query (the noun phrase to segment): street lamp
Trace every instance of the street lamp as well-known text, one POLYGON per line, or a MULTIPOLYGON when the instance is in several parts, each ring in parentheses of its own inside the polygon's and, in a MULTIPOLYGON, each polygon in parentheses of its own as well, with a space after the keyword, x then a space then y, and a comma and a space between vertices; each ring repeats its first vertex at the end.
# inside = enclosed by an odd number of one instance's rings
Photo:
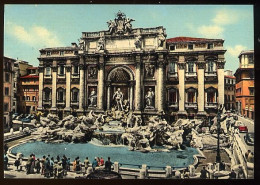
POLYGON ((217 151, 216 162, 219 163, 221 162, 220 149, 220 123, 226 119, 226 116, 225 116, 221 118, 221 114, 222 114, 224 108, 223 104, 220 104, 219 109, 218 107, 217 120, 217 151))

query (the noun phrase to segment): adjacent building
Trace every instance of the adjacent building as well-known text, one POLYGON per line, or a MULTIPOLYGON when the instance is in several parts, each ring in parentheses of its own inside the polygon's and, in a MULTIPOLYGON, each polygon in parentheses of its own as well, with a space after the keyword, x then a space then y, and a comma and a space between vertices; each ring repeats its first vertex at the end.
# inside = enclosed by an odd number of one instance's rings
POLYGON ((14 62, 17 60, 7 57, 3 57, 3 98, 3 109, 4 115, 3 119, 4 126, 9 126, 11 122, 11 118, 12 114, 15 110, 14 99, 14 79, 15 73, 14 62))
POLYGON ((243 51, 239 54, 238 59, 239 57, 239 67, 234 74, 236 78, 236 97, 237 109, 238 113, 244 116, 249 118, 254 119, 255 115, 254 102, 254 51, 252 50, 246 50, 248 51, 243 51))
POLYGON ((223 46, 224 40, 220 39, 212 39, 181 37, 167 39, 166 29, 161 26, 152 28, 137 28, 133 29, 131 24, 134 20, 127 18, 123 13, 119 11, 115 19, 108 21, 109 27, 108 31, 87 32, 83 32, 78 44, 74 43, 69 47, 45 48, 40 50, 39 65, 39 95, 38 110, 50 112, 56 114, 61 118, 70 114, 77 115, 81 115, 93 110, 97 112, 102 112, 113 109, 120 110, 128 110, 132 111, 136 114, 149 115, 159 115, 165 113, 171 121, 179 117, 196 117, 215 116, 218 107, 218 103, 224 104, 224 66, 225 62, 224 55, 226 51, 223 46))
POLYGON ((225 78, 224 76, 225 88, 224 92, 225 94, 225 109, 231 111, 235 111, 236 109, 236 98, 235 100, 236 93, 235 95, 236 89, 236 81, 235 76, 234 76, 232 71, 230 70, 225 70, 225 78))
POLYGON ((19 81, 19 98, 20 96, 19 105, 19 111, 20 113, 29 114, 34 114, 37 112, 38 102, 39 88, 39 84, 38 67, 29 67, 25 70, 27 71, 26 75, 22 76, 20 76, 19 81))

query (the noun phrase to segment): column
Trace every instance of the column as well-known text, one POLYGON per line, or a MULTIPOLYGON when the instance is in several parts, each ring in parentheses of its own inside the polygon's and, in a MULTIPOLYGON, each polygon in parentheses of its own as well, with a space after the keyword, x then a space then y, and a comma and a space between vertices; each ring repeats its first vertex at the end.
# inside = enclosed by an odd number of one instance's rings
POLYGON ((163 106, 164 102, 164 80, 163 75, 164 61, 162 60, 157 62, 159 63, 158 68, 159 66, 158 71, 158 86, 157 84, 158 90, 157 88, 158 96, 157 102, 158 108, 158 112, 162 112, 163 110, 164 104, 163 106))
POLYGON ((43 100, 43 72, 44 68, 43 66, 39 66, 39 93, 38 106, 37 110, 41 110, 39 111, 43 110, 43 104, 42 106, 43 100))
POLYGON ((103 110, 104 105, 103 107, 104 91, 104 57, 102 54, 99 59, 99 63, 98 78, 98 90, 97 107, 99 110, 103 110))
POLYGON ((52 106, 50 110, 54 112, 54 114, 56 110, 57 112, 56 103, 56 98, 57 94, 56 96, 57 84, 56 85, 57 81, 57 61, 53 61, 52 70, 52 106))
POLYGON ((71 101, 71 67, 70 62, 71 64, 70 60, 67 60, 67 65, 65 66, 66 70, 66 106, 64 110, 65 111, 69 113, 71 110, 71 105, 70 107, 71 101))
POLYGON ((129 103, 131 112, 133 109, 133 83, 130 83, 130 98, 129 103))
POLYGON ((179 69, 178 73, 179 83, 179 109, 178 114, 186 114, 185 107, 185 63, 184 59, 185 60, 184 56, 179 56, 178 67, 179 69))
POLYGON ((84 87, 85 89, 84 84, 85 86, 84 79, 84 63, 83 59, 84 60, 82 56, 80 58, 80 63, 79 67, 80 71, 80 84, 79 99, 79 110, 78 108, 77 112, 82 112, 84 111, 83 107, 84 109, 84 98, 85 100, 84 93, 84 87))
POLYGON ((140 112, 141 108, 141 73, 140 69, 141 63, 141 59, 140 55, 137 55, 136 58, 136 72, 135 76, 136 80, 135 95, 135 110, 136 112, 140 112))
POLYGON ((205 67, 204 56, 202 55, 203 56, 199 56, 199 60, 197 66, 198 64, 198 114, 203 115, 207 114, 206 113, 204 110, 205 105, 205 101, 204 97, 205 93, 204 88, 205 90, 204 83, 204 75, 205 67))
POLYGON ((217 71, 218 79, 218 102, 219 104, 223 104, 224 106, 224 69, 225 61, 223 60, 219 60, 217 63, 217 67, 218 67, 217 71))
POLYGON ((110 83, 107 87, 107 110, 110 110, 110 96, 111 90, 110 83))

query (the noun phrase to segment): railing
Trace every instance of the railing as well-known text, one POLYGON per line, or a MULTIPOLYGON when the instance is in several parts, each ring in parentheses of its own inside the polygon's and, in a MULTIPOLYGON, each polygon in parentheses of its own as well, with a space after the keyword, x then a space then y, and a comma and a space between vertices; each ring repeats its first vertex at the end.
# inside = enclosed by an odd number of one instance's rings
POLYGON ((197 76, 197 73, 195 72, 186 72, 186 77, 192 77, 197 76))
POLYGON ((205 74, 205 76, 217 76, 217 75, 216 71, 206 71, 205 74))
POLYGON ((168 77, 177 77, 178 75, 178 73, 176 72, 168 72, 168 77))
POLYGON ((43 100, 43 104, 51 104, 51 100, 43 100))
POLYGON ((185 102, 185 107, 188 108, 197 108, 197 103, 195 102, 185 102))
POLYGON ((208 108, 212 108, 217 109, 218 105, 218 103, 208 102, 207 101, 205 107, 208 108))
POLYGON ((168 105, 168 107, 177 108, 178 106, 178 102, 169 102, 168 105))

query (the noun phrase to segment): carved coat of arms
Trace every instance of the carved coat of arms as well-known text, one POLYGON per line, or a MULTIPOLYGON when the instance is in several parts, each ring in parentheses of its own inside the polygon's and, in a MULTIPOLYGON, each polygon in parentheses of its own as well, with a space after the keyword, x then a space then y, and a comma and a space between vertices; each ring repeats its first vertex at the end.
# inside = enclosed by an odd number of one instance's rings
POLYGON ((110 34, 116 33, 117 34, 121 34, 130 33, 132 30, 132 26, 131 22, 135 20, 128 18, 126 18, 125 14, 120 11, 117 14, 117 18, 116 18, 113 20, 111 20, 107 22, 109 29, 110 34))

